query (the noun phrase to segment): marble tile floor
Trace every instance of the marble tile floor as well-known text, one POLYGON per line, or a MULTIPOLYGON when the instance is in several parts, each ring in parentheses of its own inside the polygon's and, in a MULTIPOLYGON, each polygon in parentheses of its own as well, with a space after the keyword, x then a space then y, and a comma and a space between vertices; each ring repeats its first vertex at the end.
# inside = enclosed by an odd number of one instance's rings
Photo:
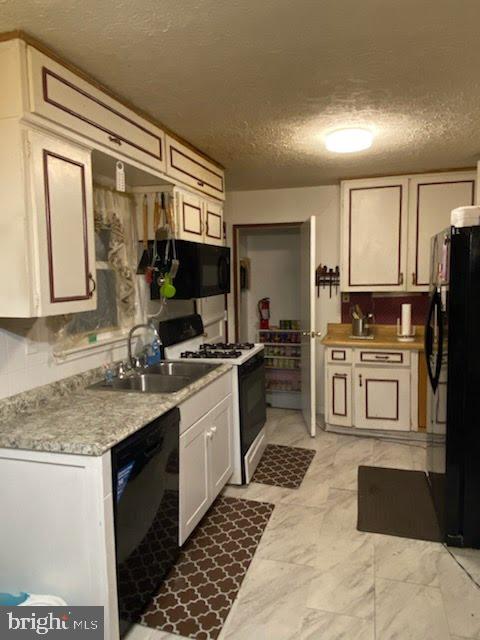
MULTIPOLYGON (((247 488, 227 486, 224 494, 275 503, 275 508, 219 639, 226 640, 480 640, 480 589, 473 584, 446 550, 439 544, 360 532, 356 530, 357 503, 356 484, 357 466, 364 464, 421 470, 426 453, 422 446, 320 432, 314 440, 307 435, 300 412, 270 409, 268 421, 269 442, 315 449, 317 453, 300 488, 293 490, 252 483, 247 488)), ((454 555, 476 580, 480 582, 480 550, 457 550, 454 555)), ((127 636, 128 640, 179 640, 177 636, 137 626, 127 636)))

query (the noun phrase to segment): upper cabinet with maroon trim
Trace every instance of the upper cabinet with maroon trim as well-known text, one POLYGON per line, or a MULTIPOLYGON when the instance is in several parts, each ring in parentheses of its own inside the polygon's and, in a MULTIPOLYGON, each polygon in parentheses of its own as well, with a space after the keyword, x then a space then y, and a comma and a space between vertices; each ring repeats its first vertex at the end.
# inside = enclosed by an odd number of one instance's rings
POLYGON ((341 282, 341 291, 428 291, 430 260, 430 238, 450 225, 450 212, 455 207, 474 204, 475 194, 475 171, 468 171, 343 181, 342 190, 341 252, 342 257, 341 282))
POLYGON ((387 291, 404 290, 405 285, 407 223, 407 202, 408 180, 400 178, 361 180, 344 182, 342 186, 343 209, 342 224, 342 291, 387 291))
POLYGON ((452 209, 461 206, 475 204, 475 172, 456 172, 427 175, 411 178, 410 183, 409 213, 408 272, 408 289, 414 291, 428 291, 430 275, 430 243, 433 236, 450 226, 450 216, 452 209))
POLYGON ((0 263, 2 274, 0 281, 0 317, 38 317, 89 311, 96 308, 96 280, 91 157, 88 149, 54 135, 49 135, 8 119, 0 119, 0 170, 3 204, 5 214, 2 224, 0 263))
POLYGON ((27 50, 30 90, 30 107, 31 111, 122 154, 160 171, 165 171, 165 135, 163 131, 144 119, 62 65, 54 61, 29 45, 27 50))
POLYGON ((166 137, 167 153, 167 166, 166 170, 168 175, 182 183, 217 199, 221 200, 225 200, 225 183, 223 170, 187 146, 167 135, 166 137))
MULTIPOLYGON (((176 239, 223 246, 225 242, 223 228, 223 203, 211 199, 189 190, 175 186, 162 189, 168 204, 173 199, 175 220, 174 231, 176 239)), ((138 194, 137 201, 137 223, 138 237, 143 239, 143 230, 142 215, 144 199, 146 194, 147 210, 147 220, 148 240, 154 240, 154 221, 153 217, 155 200, 162 193, 146 188, 134 188, 133 191, 138 194)))
POLYGON ((205 243, 209 244, 222 245, 224 244, 223 230, 223 206, 216 202, 209 200, 205 200, 204 203, 205 231, 205 243))
POLYGON ((147 173, 152 169, 161 174, 164 181, 180 186, 185 186, 218 201, 225 200, 225 185, 224 170, 219 165, 186 142, 166 134, 162 127, 113 94, 94 79, 49 51, 44 47, 24 36, 0 41, 0 75, 4 82, 4 90, 0 104, 0 119, 17 117, 58 134, 100 150, 117 159, 139 162, 147 173))

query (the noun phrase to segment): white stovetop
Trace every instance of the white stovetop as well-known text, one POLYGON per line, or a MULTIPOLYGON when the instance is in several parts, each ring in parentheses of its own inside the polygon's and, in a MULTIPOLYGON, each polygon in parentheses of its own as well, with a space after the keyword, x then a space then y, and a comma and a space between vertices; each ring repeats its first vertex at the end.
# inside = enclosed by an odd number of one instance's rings
MULTIPOLYGON (((241 351, 242 355, 237 358, 193 358, 189 360, 193 362, 208 363, 212 364, 217 363, 221 364, 226 363, 234 365, 241 365, 254 355, 260 352, 264 349, 264 344, 257 344, 251 349, 241 351)), ((201 336, 197 337, 167 348, 165 350, 165 355, 168 360, 178 360, 187 361, 187 359, 180 358, 181 353, 187 351, 198 351, 201 344, 205 343, 205 338, 201 336)))

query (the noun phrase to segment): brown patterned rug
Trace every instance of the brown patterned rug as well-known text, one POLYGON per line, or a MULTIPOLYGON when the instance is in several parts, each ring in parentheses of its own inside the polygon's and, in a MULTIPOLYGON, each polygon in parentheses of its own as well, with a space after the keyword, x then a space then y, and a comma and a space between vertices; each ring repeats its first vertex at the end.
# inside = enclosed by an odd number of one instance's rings
POLYGON ((296 447, 272 444, 268 444, 253 476, 252 481, 254 482, 286 488, 296 489, 299 488, 315 454, 314 450, 296 447))
POLYGON ((251 561, 274 508, 273 504, 220 496, 203 519, 183 549, 176 564, 167 577, 159 592, 141 619, 141 624, 164 631, 200 640, 214 640, 219 634, 236 597, 251 561))

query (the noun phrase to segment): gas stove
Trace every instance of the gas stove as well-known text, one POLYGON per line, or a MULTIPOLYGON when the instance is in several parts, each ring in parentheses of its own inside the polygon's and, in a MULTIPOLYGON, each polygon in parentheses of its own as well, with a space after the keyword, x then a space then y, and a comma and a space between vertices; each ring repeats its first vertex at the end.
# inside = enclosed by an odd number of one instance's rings
POLYGON ((206 348, 207 345, 202 345, 198 351, 186 351, 181 353, 180 356, 181 358, 190 359, 198 359, 202 358, 209 359, 234 359, 238 358, 242 355, 241 351, 233 349, 229 349, 217 350, 213 345, 206 348))
POLYGON ((245 342, 240 343, 222 342, 204 343, 205 336, 202 318, 197 313, 192 315, 159 322, 159 332, 165 348, 165 357, 169 360, 189 359, 199 362, 230 365, 231 394, 232 404, 232 457, 233 473, 228 482, 234 484, 244 484, 250 481, 266 445, 266 430, 264 426, 266 417, 264 357, 264 345, 245 342))
POLYGON ((237 342, 233 343, 204 343, 200 345, 200 349, 205 350, 214 350, 231 351, 233 350, 238 351, 242 351, 249 350, 254 348, 255 344, 246 342, 241 343, 237 342))
POLYGON ((181 358, 185 358, 198 360, 204 358, 207 360, 237 360, 241 357, 244 361, 249 356, 249 352, 257 346, 251 342, 219 342, 211 343, 205 342, 202 344, 198 345, 198 350, 193 350, 183 351, 180 355, 181 358))

